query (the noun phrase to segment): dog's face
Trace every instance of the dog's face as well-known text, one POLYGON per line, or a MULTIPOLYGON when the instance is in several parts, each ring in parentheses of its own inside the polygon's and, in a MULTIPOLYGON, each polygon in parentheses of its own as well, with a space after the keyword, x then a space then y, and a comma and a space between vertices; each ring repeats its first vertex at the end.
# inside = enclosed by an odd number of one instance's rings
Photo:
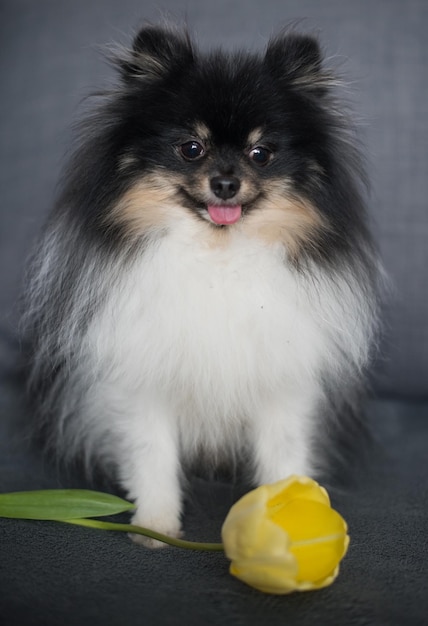
POLYGON ((206 123, 197 121, 194 125, 194 131, 177 142, 175 149, 178 162, 177 167, 182 173, 177 175, 178 191, 184 205, 192 208, 198 216, 218 226, 234 224, 255 207, 263 194, 263 177, 259 170, 266 168, 274 157, 275 147, 262 140, 263 133, 261 129, 252 130, 245 139, 238 143, 227 141, 223 142, 215 137, 206 123))
POLYGON ((303 248, 315 247, 320 237, 330 229, 329 217, 321 208, 317 198, 332 176, 331 147, 329 143, 329 121, 323 101, 329 78, 322 70, 318 44, 311 38, 294 35, 282 37, 270 43, 265 55, 225 55, 221 53, 197 57, 188 38, 174 32, 150 27, 142 30, 136 39, 131 54, 120 63, 125 88, 117 106, 117 115, 123 118, 115 140, 116 167, 123 191, 108 217, 134 235, 139 236, 150 230, 172 228, 173 223, 190 216, 209 230, 205 232, 240 230, 271 243, 280 242, 286 245, 291 256, 297 257, 303 248))
MULTIPOLYGON (((231 225, 237 222, 244 216, 250 213, 261 199, 266 197, 265 180, 269 178, 268 166, 275 157, 275 146, 270 142, 264 140, 262 129, 255 129, 239 142, 227 141, 223 142, 216 138, 206 123, 196 119, 193 124, 189 124, 187 128, 172 127, 168 129, 168 137, 164 141, 164 153, 158 164, 152 163, 147 179, 152 186, 160 189, 177 204, 191 210, 196 216, 217 226, 231 225)), ((129 154, 125 158, 124 167, 135 167, 138 159, 131 160, 129 154)))

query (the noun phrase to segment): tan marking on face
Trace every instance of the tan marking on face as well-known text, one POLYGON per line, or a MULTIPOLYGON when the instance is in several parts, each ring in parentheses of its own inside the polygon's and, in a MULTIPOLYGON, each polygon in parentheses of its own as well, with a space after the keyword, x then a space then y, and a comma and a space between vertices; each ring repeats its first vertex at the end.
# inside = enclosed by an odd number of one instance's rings
POLYGON ((210 138, 211 134, 209 128, 202 122, 197 122, 194 128, 196 137, 197 137, 205 142, 208 142, 210 138))
POLYGON ((129 234, 136 236, 140 236, 149 232, 167 228, 175 219, 180 219, 186 211, 175 200, 176 188, 170 174, 164 177, 159 174, 152 174, 141 179, 126 192, 115 205, 109 219, 125 227, 129 234))
POLYGON ((257 128, 250 132, 249 136, 248 137, 248 146, 252 147, 257 145, 261 140, 263 136, 263 132, 262 128, 257 128))
POLYGON ((243 216, 239 222, 232 226, 220 228, 197 217, 191 210, 181 205, 176 193, 180 180, 169 173, 164 176, 160 173, 154 173, 141 179, 124 194, 110 212, 109 221, 121 225, 131 237, 137 238, 156 233, 160 234, 176 227, 185 228, 191 237, 208 248, 226 247, 232 233, 237 231, 246 236, 260 240, 269 245, 278 244, 284 245, 291 259, 297 260, 303 246, 311 245, 319 232, 326 228, 326 224, 320 215, 310 203, 304 199, 295 197, 283 182, 270 182, 270 192, 264 200, 247 215, 243 216))
POLYGON ((291 259, 297 260, 303 246, 312 245, 321 231, 326 229, 326 224, 322 217, 307 200, 294 196, 291 191, 286 189, 283 183, 276 184, 272 182, 270 191, 264 200, 246 216, 242 220, 240 227, 246 235, 257 238, 269 244, 283 244, 291 259))
POLYGON ((166 232, 176 227, 184 228, 192 238, 209 248, 225 246, 229 234, 227 230, 213 226, 210 222, 200 219, 189 209, 181 205, 176 195, 176 188, 180 181, 169 173, 164 176, 158 173, 154 173, 140 180, 127 191, 116 204, 110 213, 109 221, 122 226, 131 237, 138 238, 153 234, 166 232))

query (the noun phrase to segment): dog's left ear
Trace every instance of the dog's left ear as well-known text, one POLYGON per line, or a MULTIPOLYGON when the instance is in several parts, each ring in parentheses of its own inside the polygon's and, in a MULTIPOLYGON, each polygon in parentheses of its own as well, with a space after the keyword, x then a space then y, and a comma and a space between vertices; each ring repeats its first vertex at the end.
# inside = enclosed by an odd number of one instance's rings
POLYGON ((123 77, 127 80, 137 79, 154 80, 162 78, 176 68, 182 68, 193 62, 194 55, 191 41, 188 32, 176 30, 172 28, 164 28, 156 26, 146 26, 140 30, 133 42, 132 48, 126 58, 120 60, 119 62, 123 77))
POLYGON ((292 86, 315 91, 321 96, 326 90, 331 77, 322 68, 322 54, 318 41, 313 37, 296 33, 290 33, 273 38, 269 43, 266 51, 265 62, 271 74, 281 81, 285 81, 292 86))

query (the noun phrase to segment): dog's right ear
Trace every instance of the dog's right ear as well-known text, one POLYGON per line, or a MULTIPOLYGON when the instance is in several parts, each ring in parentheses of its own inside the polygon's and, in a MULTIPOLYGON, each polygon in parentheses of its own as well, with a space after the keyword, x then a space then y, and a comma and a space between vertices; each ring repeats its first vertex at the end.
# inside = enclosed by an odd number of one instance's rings
POLYGON ((169 28, 165 28, 154 26, 145 26, 135 37, 132 48, 128 53, 126 57, 119 60, 119 64, 123 77, 127 80, 155 80, 163 78, 177 67, 185 67, 193 62, 194 56, 192 44, 187 31, 169 28))

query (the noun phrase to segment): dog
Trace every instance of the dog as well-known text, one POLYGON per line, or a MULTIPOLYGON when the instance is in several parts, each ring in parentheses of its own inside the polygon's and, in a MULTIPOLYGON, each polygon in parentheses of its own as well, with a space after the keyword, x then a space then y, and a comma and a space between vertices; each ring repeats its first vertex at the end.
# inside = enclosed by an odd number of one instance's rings
MULTIPOLYGON (((243 466, 253 485, 273 482, 293 474, 317 475, 333 452, 329 432, 352 427, 363 392, 377 329, 379 263, 367 223, 364 169, 352 125, 337 99, 337 78, 326 68, 317 38, 290 30, 271 38, 263 53, 199 52, 186 30, 147 24, 139 31, 130 50, 121 53, 115 61, 119 74, 118 85, 102 95, 83 123, 78 144, 70 160, 56 206, 51 213, 31 265, 25 325, 32 341, 29 388, 48 447, 64 461, 80 458, 89 471, 98 466, 117 481, 136 505, 133 523, 173 536, 180 536, 185 474, 196 462, 213 469, 226 461, 243 466)), ((145 545, 158 546, 156 541, 144 538, 145 545)))

